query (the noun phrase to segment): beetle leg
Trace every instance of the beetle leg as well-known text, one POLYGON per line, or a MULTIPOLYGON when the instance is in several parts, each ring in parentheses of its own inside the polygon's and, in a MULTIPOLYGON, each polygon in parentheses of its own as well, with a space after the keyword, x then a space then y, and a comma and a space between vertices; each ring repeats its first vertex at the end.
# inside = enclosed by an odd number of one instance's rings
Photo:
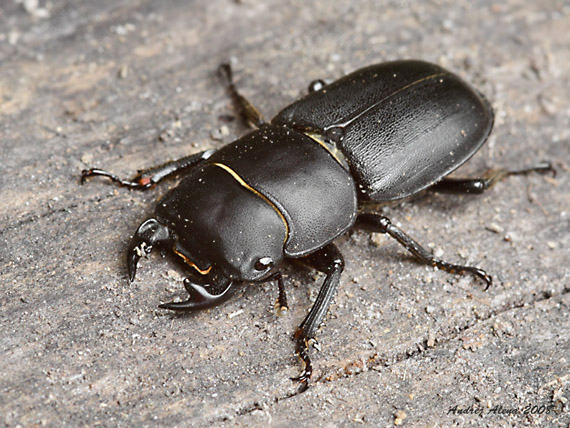
POLYGON ((247 126, 254 128, 258 128, 266 123, 261 113, 244 97, 240 94, 235 85, 233 79, 233 75, 230 63, 222 63, 218 70, 220 75, 225 81, 228 90, 241 115, 247 126))
POLYGON ((390 219, 382 215, 371 213, 366 213, 358 216, 357 221, 360 224, 375 232, 386 233, 395 239, 409 251, 419 259, 425 263, 434 266, 451 273, 461 274, 468 272, 482 279, 486 284, 485 291, 492 283, 492 277, 480 268, 468 266, 456 265, 446 262, 434 256, 417 242, 396 226, 391 223, 390 219))
POLYGON ((302 390, 306 389, 310 378, 312 374, 312 367, 309 352, 309 346, 311 342, 315 342, 314 336, 318 328, 322 322, 333 300, 339 285, 341 274, 344 268, 344 260, 341 253, 334 244, 330 244, 305 258, 303 261, 312 267, 326 274, 326 277, 321 287, 316 300, 305 319, 298 328, 294 336, 296 340, 296 351, 304 364, 304 368, 300 376, 292 379, 299 381, 303 384, 302 390))
POLYGON ((555 176, 555 171, 550 162, 542 162, 531 167, 515 170, 500 169, 496 170, 491 169, 484 174, 482 178, 463 179, 449 178, 445 178, 431 187, 430 190, 443 193, 460 193, 481 194, 499 181, 509 176, 526 174, 532 172, 552 172, 555 176))
POLYGON ((283 279, 282 275, 279 272, 276 276, 276 280, 278 285, 279 293, 277 302, 279 309, 280 313, 283 314, 287 312, 289 308, 283 279))
POLYGON ((268 278, 267 277, 267 281, 276 281, 278 286, 279 292, 278 298, 275 303, 275 308, 278 316, 284 315, 288 310, 288 305, 284 282, 283 278, 280 272, 278 272, 268 278))
POLYGON ((135 177, 131 180, 123 179, 107 171, 96 168, 87 169, 82 171, 81 181, 82 185, 88 177, 97 176, 102 176, 110 178, 113 181, 124 187, 139 189, 143 190, 148 189, 155 185, 164 179, 180 173, 202 162, 210 157, 214 152, 214 150, 208 150, 184 157, 180 159, 168 162, 162 165, 139 171, 135 177))

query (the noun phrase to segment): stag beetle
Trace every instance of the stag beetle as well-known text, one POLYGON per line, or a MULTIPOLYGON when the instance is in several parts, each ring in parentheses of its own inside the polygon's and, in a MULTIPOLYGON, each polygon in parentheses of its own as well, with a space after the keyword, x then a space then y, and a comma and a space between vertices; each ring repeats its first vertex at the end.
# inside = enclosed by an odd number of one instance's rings
POLYGON ((437 65, 417 60, 404 60, 373 65, 356 71, 328 85, 319 80, 309 85, 309 94, 285 108, 268 124, 255 107, 239 93, 233 81, 231 67, 225 63, 220 69, 228 90, 248 124, 257 129, 234 142, 217 150, 208 150, 140 172, 132 180, 124 180, 109 172, 95 168, 82 171, 82 181, 91 176, 104 176, 123 186, 136 189, 148 189, 168 177, 185 173, 181 182, 161 199, 153 216, 140 225, 130 243, 127 258, 129 279, 134 281, 138 260, 156 247, 170 249, 184 260, 191 272, 183 283, 190 296, 186 301, 161 304, 160 308, 181 311, 198 310, 216 305, 229 298, 235 283, 277 281, 280 305, 286 306, 283 280, 279 268, 285 259, 299 259, 326 275, 315 302, 295 334, 296 350, 305 366, 297 379, 305 389, 312 374, 309 347, 337 291, 344 265, 343 257, 332 241, 357 224, 371 231, 385 233, 394 238, 421 261, 452 273, 471 273, 490 286, 492 277, 478 267, 455 265, 435 257, 383 215, 366 211, 367 204, 405 199, 426 189, 454 193, 481 193, 507 175, 552 170, 547 161, 526 169, 491 171, 482 178, 462 179, 445 177, 465 162, 484 144, 493 126, 493 110, 485 98, 457 76, 437 65))

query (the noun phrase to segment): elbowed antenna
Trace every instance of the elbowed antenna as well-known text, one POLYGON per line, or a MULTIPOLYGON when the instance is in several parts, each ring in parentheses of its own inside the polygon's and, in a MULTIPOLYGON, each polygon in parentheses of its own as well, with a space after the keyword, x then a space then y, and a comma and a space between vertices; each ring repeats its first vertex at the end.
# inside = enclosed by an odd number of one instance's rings
POLYGON ((129 248, 127 256, 127 265, 130 282, 134 281, 138 262, 141 257, 149 254, 156 245, 172 243, 174 240, 174 234, 166 227, 153 218, 149 218, 140 225, 132 239, 129 248))

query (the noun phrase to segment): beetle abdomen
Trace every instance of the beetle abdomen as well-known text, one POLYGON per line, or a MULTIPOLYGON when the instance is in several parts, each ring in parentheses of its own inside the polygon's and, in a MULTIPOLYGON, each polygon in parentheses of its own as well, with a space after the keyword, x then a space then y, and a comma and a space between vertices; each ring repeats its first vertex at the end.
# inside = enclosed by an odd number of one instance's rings
POLYGON ((355 220, 357 208, 357 199, 354 181, 348 172, 319 144, 302 134, 282 126, 273 126, 267 125, 222 148, 208 159, 208 164, 215 164, 232 172, 250 186, 265 196, 276 206, 287 222, 289 235, 284 249, 287 256, 298 257, 305 255, 322 247, 351 227, 355 220))
POLYGON ((364 200, 387 201, 407 197, 428 187, 461 165, 475 153, 485 141, 492 128, 493 114, 488 102, 458 77, 438 66, 420 61, 397 61, 372 66, 356 71, 309 95, 281 111, 272 122, 276 124, 283 123, 303 132, 318 133, 332 138, 343 152, 358 183, 364 200))

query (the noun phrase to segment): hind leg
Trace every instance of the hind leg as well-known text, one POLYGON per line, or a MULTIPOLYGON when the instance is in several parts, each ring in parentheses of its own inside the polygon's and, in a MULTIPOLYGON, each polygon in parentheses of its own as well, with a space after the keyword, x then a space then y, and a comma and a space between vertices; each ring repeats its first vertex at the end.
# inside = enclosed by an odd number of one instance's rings
POLYGON ((500 169, 496 170, 492 169, 488 171, 480 178, 463 179, 451 178, 445 178, 428 189, 442 193, 452 193, 457 194, 461 193, 476 194, 481 194, 498 182, 511 175, 522 175, 534 172, 551 172, 555 175, 555 171, 550 162, 542 162, 531 167, 515 170, 500 169))

